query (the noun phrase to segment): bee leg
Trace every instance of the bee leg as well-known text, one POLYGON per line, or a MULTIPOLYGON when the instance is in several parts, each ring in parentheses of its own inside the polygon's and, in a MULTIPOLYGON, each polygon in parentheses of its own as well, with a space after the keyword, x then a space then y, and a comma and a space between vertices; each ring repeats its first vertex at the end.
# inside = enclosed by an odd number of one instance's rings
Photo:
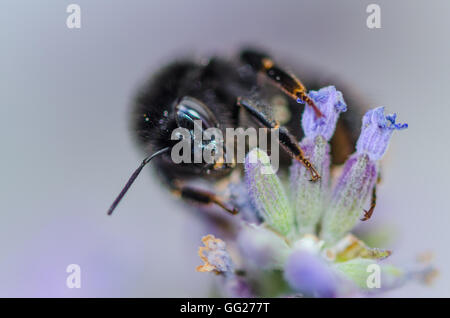
POLYGON ((364 214, 363 218, 359 219, 362 221, 366 221, 370 219, 373 213, 376 206, 377 198, 377 186, 381 181, 381 173, 379 173, 377 179, 376 183, 374 186, 372 190, 371 203, 369 210, 364 210, 364 214))
POLYGON ((279 132, 279 142, 282 147, 290 154, 292 158, 298 161, 303 165, 310 171, 311 175, 311 181, 316 181, 321 177, 317 171, 310 162, 304 155, 303 151, 300 147, 295 137, 291 134, 289 132, 286 127, 280 126, 278 122, 269 120, 266 116, 255 107, 251 100, 247 98, 239 97, 237 101, 237 106, 243 107, 247 112, 261 124, 266 128, 277 129, 279 132))
POLYGON ((214 193, 194 188, 189 186, 181 185, 173 185, 173 192, 177 195, 184 199, 190 200, 197 203, 205 205, 213 204, 217 205, 229 213, 234 215, 238 213, 238 211, 236 208, 228 206, 225 202, 214 193))
POLYGON ((251 50, 244 50, 241 54, 241 59, 252 67, 254 70, 263 74, 268 78, 277 86, 293 99, 306 103, 314 109, 315 114, 319 117, 323 116, 321 112, 311 98, 307 94, 307 90, 300 80, 292 74, 287 72, 275 64, 269 56, 263 53, 251 50))

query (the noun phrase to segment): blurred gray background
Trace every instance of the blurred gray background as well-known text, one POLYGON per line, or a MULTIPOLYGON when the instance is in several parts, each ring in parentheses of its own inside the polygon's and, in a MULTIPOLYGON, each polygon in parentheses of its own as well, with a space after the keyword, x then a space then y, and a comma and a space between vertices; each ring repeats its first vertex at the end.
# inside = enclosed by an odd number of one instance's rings
POLYGON ((420 252, 433 251, 440 275, 431 288, 412 283, 387 295, 417 297, 450 296, 450 253, 450 221, 448 179, 450 175, 448 138, 450 66, 450 1, 251 1, 247 0, 145 1, 82 0, 64 1, 3 1, 0 5, 1 64, 0 81, 1 180, 0 191, 0 296, 122 297, 137 296, 207 296, 213 276, 194 272, 195 266, 201 264, 196 252, 203 232, 199 221, 186 212, 147 173, 138 180, 114 217, 106 217, 105 212, 127 177, 142 158, 134 146, 128 130, 128 107, 135 90, 149 74, 173 56, 195 53, 203 57, 213 53, 232 54, 241 44, 250 42, 267 47, 272 53, 315 65, 353 85, 373 106, 386 105, 388 111, 399 113, 399 120, 409 122, 410 129, 394 135, 384 168, 384 181, 379 190, 379 205, 371 223, 395 233, 392 262, 409 265, 420 252), (382 29, 369 30, 366 26, 366 7, 370 2, 381 5, 382 29), (81 6, 82 27, 78 31, 66 28, 66 6, 75 2, 81 6), (66 288, 66 266, 72 263, 80 264, 82 271, 82 289, 66 288))

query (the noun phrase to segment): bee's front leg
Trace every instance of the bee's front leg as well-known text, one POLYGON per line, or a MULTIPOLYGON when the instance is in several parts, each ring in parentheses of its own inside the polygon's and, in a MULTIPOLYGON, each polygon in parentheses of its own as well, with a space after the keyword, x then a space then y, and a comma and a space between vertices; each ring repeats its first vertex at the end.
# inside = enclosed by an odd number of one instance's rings
POLYGON ((308 158, 305 157, 303 151, 300 147, 295 137, 291 134, 289 132, 286 127, 280 126, 278 122, 273 120, 269 120, 263 113, 256 108, 251 100, 247 98, 239 97, 237 101, 237 106, 243 107, 246 111, 262 125, 267 128, 276 129, 279 131, 279 142, 282 147, 289 153, 292 158, 298 161, 303 165, 310 171, 311 175, 311 181, 316 181, 320 179, 320 175, 311 163, 308 158))

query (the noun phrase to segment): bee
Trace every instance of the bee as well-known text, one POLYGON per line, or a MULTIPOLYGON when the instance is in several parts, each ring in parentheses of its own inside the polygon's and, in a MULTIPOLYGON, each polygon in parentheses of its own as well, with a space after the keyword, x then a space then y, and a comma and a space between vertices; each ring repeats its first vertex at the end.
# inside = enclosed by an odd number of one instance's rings
MULTIPOLYGON (((137 95, 132 111, 132 129, 136 140, 146 157, 132 175, 108 210, 110 216, 142 170, 151 160, 161 179, 172 192, 187 200, 203 205, 215 204, 231 214, 238 214, 238 209, 228 204, 214 192, 202 190, 195 186, 195 181, 199 179, 214 183, 226 178, 239 166, 234 163, 218 162, 212 164, 203 161, 199 163, 174 163, 171 157, 171 150, 178 141, 171 138, 173 131, 178 128, 184 128, 192 131, 196 121, 201 120, 202 128, 215 127, 223 131, 227 128, 248 127, 261 127, 279 130, 279 144, 285 151, 280 160, 282 167, 296 159, 309 170, 312 182, 317 181, 320 177, 315 168, 305 156, 298 142, 303 135, 300 125, 300 117, 303 107, 312 107, 317 117, 323 116, 306 91, 320 88, 324 86, 337 83, 317 80, 300 81, 299 77, 286 70, 268 54, 259 49, 245 48, 237 56, 230 58, 215 56, 209 58, 205 61, 196 61, 192 59, 183 59, 175 61, 164 67, 149 81, 137 95)), ((331 142, 332 164, 337 165, 342 164, 353 151, 359 131, 359 112, 347 112, 342 114, 337 124, 336 132, 331 142)), ((350 104, 357 101, 341 87, 339 87, 350 104)), ((201 141, 202 147, 209 147, 209 142, 201 141)))

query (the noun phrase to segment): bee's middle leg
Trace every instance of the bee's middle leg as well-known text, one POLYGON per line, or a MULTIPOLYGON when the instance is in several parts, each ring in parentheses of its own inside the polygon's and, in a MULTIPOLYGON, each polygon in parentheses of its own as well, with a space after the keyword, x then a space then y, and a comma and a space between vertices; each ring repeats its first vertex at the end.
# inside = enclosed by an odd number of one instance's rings
POLYGON ((206 205, 214 204, 220 207, 229 213, 234 215, 238 213, 237 208, 230 206, 224 202, 224 200, 219 197, 216 193, 199 189, 188 185, 181 184, 178 182, 173 182, 171 185, 172 191, 174 194, 179 196, 184 199, 192 201, 199 204, 206 205))

